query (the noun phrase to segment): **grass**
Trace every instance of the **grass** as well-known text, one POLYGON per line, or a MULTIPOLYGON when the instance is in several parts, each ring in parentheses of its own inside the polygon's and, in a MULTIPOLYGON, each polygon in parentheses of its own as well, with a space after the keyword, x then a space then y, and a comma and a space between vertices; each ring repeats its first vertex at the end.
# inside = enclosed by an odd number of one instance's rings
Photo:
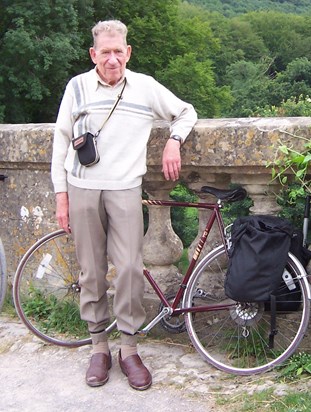
POLYGON ((230 412, 253 412, 254 410, 257 412, 297 412, 310 411, 311 401, 311 395, 308 391, 300 392, 301 391, 287 393, 286 395, 280 396, 276 395, 272 389, 268 389, 251 395, 239 395, 235 397, 225 398, 221 398, 218 402, 219 405, 225 405, 230 403, 230 412))
MULTIPOLYGON (((80 319, 79 300, 79 296, 74 294, 63 299, 59 299, 54 295, 47 295, 38 288, 30 287, 28 293, 22 300, 22 305, 24 313, 31 322, 38 330, 51 336, 56 336, 76 339, 77 338, 81 339, 89 337, 87 322, 80 319)), ((12 316, 16 316, 15 308, 12 299, 7 294, 7 298, 2 310, 7 315, 12 316)), ((117 339, 120 335, 118 330, 113 330, 110 334, 110 339, 117 339)))
MULTIPOLYGON (((311 354, 304 352, 300 352, 292 355, 287 363, 284 367, 281 364, 280 369, 279 377, 284 379, 288 381, 294 380, 304 375, 311 375, 311 354)), ((311 410, 311 404, 310 407, 311 410)))
POLYGON ((17 318, 17 315, 13 301, 12 293, 12 289, 9 285, 8 288, 6 295, 1 311, 1 313, 11 318, 17 318))
POLYGON ((70 336, 78 336, 83 338, 88 336, 87 324, 79 318, 80 316, 78 302, 73 299, 58 299, 53 295, 45 296, 41 290, 33 288, 29 288, 30 292, 28 296, 24 297, 22 305, 25 315, 33 320, 40 330, 50 334, 56 333, 57 334, 61 333, 70 336))

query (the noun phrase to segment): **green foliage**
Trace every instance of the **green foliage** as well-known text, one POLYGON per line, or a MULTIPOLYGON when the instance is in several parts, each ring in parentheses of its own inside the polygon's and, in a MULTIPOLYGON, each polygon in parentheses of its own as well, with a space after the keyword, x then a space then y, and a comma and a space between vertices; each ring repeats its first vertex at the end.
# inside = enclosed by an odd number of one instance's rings
POLYGON ((158 0, 147 3, 141 0, 135 2, 128 0, 122 3, 122 7, 115 1, 115 17, 123 21, 128 25, 129 32, 128 39, 129 44, 131 44, 133 51, 129 65, 130 69, 148 74, 154 76, 156 71, 165 66, 175 52, 176 44, 170 40, 175 36, 176 31, 177 5, 179 0, 158 0), (128 15, 123 17, 123 13, 128 15), (134 8, 134 16, 132 13, 134 8))
POLYGON ((238 18, 234 19, 227 20, 227 29, 228 31, 226 35, 227 37, 224 46, 226 49, 230 49, 233 54, 237 54, 239 60, 243 59, 250 62, 260 62, 264 56, 269 55, 269 50, 265 42, 263 37, 254 29, 251 22, 246 19, 238 18))
MULTIPOLYGON (((2 89, 1 94, 1 103, 5 108, 5 121, 14 123, 23 122, 41 122, 48 121, 57 111, 59 102, 72 62, 80 57, 79 51, 80 38, 78 34, 77 15, 73 6, 73 1, 55 0, 53 8, 49 0, 41 0, 39 4, 29 1, 16 1, 5 8, 7 28, 1 39, 0 48, 0 57, 1 61, 0 76, 2 89), (42 101, 50 101, 50 105, 42 105, 42 101)), ((4 10, 3 3, 7 3, 2 1, 2 10, 4 10)))
POLYGON ((237 334, 236 339, 230 339, 235 333, 231 330, 226 331, 228 338, 229 342, 226 346, 226 351, 230 359, 236 359, 237 366, 246 368, 251 366, 255 359, 261 364, 276 357, 276 355, 273 350, 269 350, 266 346, 263 341, 263 336, 268 336, 267 329, 268 325, 261 325, 257 328, 253 328, 248 338, 242 337, 242 335, 237 334))
MULTIPOLYGON (((0 0, 1 11, 0 22, 0 122, 14 123, 55 121, 60 100, 67 81, 74 75, 89 70, 92 66, 87 49, 92 44, 91 27, 100 19, 116 18, 125 22, 129 29, 128 41, 134 49, 128 68, 154 76, 180 97, 193 104, 201 118, 249 116, 273 108, 284 107, 300 97, 311 96, 311 24, 310 5, 308 0, 283 1, 261 0, 204 0, 191 1, 173 0, 156 0, 149 2, 142 0, 124 0, 121 5, 113 0, 55 0, 52 5, 49 0, 16 0, 12 2, 0 0)), ((291 108, 294 115, 305 115, 302 107, 291 108)))
POLYGON ((189 262, 188 249, 184 249, 181 257, 178 262, 175 262, 175 264, 178 268, 179 273, 185 274, 188 269, 189 266, 189 262))
MULTIPOLYGON (((311 84, 311 61, 305 57, 301 57, 293 60, 294 61, 289 62, 284 72, 278 75, 275 81, 283 83, 286 82, 292 85, 296 85, 302 83, 306 83, 310 88, 311 84)), ((291 94, 297 94, 297 91, 293 90, 292 89, 291 94)))
POLYGON ((279 377, 284 378, 288 380, 297 379, 297 377, 301 377, 302 375, 306 375, 311 376, 311 354, 303 352, 299 352, 299 353, 292 355, 288 361, 285 366, 281 366, 280 369, 279 377))
POLYGON ((291 221, 297 228, 301 228, 302 224, 302 216, 304 215, 305 201, 305 192, 298 183, 292 183, 285 187, 281 191, 277 196, 277 202, 282 208, 280 216, 285 218, 291 221))
POLYGON ((223 404, 227 406, 230 402, 230 412, 251 412, 255 411, 260 412, 303 412, 303 411, 307 412, 310 410, 311 398, 310 392, 302 391, 300 388, 296 389, 288 387, 287 393, 278 397, 275 393, 274 388, 270 388, 267 390, 263 390, 256 392, 252 395, 248 393, 228 398, 228 396, 218 401, 218 404, 223 404))
MULTIPOLYGON (((236 62, 229 63, 222 81, 231 86, 235 102, 232 110, 228 115, 239 116, 250 116, 255 111, 256 107, 279 106, 281 102, 294 97, 311 95, 310 68, 311 59, 309 17, 286 15, 280 13, 263 12, 255 14, 251 13, 234 20, 244 21, 250 26, 250 33, 246 35, 246 39, 252 39, 251 45, 257 45, 256 49, 248 49, 246 40, 237 44, 241 46, 240 55, 236 62)), ((230 39, 234 34, 230 30, 230 39)), ((232 56, 236 55, 231 51, 232 56)))
MULTIPOLYGON (((191 244, 198 234, 199 223, 198 218, 198 210, 195 208, 171 207, 171 217, 173 229, 183 242, 184 248, 188 248, 191 244)), ((238 216, 245 216, 249 214, 249 210, 253 203, 250 198, 247 198, 242 201, 225 204, 221 211, 225 226, 230 225, 238 216)), ((198 197, 190 191, 187 187, 182 184, 178 184, 170 194, 171 199, 178 201, 193 202, 198 202, 198 197)), ((235 185, 231 185, 232 189, 235 185)))
MULTIPOLYGON (((241 201, 230 203, 225 204, 221 211, 225 226, 226 226, 230 225, 233 221, 239 217, 244 216, 248 216, 250 212, 249 211, 250 207, 254 204, 250 197, 247 197, 247 198, 241 201)), ((229 187, 233 188, 237 185, 232 185, 229 187)))
POLYGON ((14 304, 12 295, 12 291, 10 287, 9 286, 9 290, 7 291, 1 312, 4 313, 10 317, 12 317, 12 318, 17 316, 16 311, 14 304))
MULTIPOLYGON (((283 104, 284 107, 287 111, 288 115, 297 116, 304 115, 302 109, 306 106, 310 106, 309 95, 311 95, 311 61, 304 57, 302 58, 298 58, 289 63, 284 71, 276 75, 274 79, 270 80, 266 91, 266 101, 268 105, 279 106, 283 104), (287 102, 285 106, 283 102, 287 102), (294 107, 294 103, 298 104, 294 107)), ((281 111, 279 115, 283 115, 281 111)))
POLYGON ((31 288, 30 291, 29 296, 24 298, 23 308, 26 316, 35 320, 40 325, 40 329, 50 334, 55 331, 69 335, 85 337, 88 336, 87 323, 81 320, 80 316, 79 305, 73 300, 59 300, 53 295, 46 296, 39 289, 31 288))
MULTIPOLYGON (((276 180, 281 184, 283 189, 277 197, 278 204, 282 207, 281 215, 294 223, 296 227, 301 227, 301 216, 303 216, 306 193, 311 194, 310 162, 311 160, 311 143, 310 139, 298 135, 292 136, 296 139, 295 143, 289 146, 286 140, 287 133, 285 131, 283 136, 273 148, 275 153, 273 161, 268 163, 266 167, 271 168, 272 181, 276 180)), ((280 107, 272 106, 267 106, 263 108, 257 108, 253 115, 265 117, 284 116, 311 116, 311 100, 309 96, 304 96, 300 95, 297 99, 293 97, 281 103, 280 107)))
POLYGON ((252 111, 259 106, 262 106, 266 101, 267 91, 269 79, 266 75, 268 64, 264 62, 258 63, 253 63, 249 61, 241 60, 229 66, 227 73, 228 84, 230 82, 232 89, 232 94, 235 98, 235 102, 234 106, 230 112, 230 115, 247 117, 251 115, 252 111))
POLYGON ((195 4, 203 7, 207 9, 212 11, 216 11, 226 16, 230 17, 256 10, 273 10, 282 12, 299 14, 302 13, 311 13, 311 6, 309 0, 188 0, 189 3, 195 4))
POLYGON ((289 176, 293 176, 294 180, 298 185, 291 190, 289 197, 295 202, 297 195, 302 196, 306 193, 311 193, 310 163, 311 157, 311 143, 310 139, 301 136, 295 135, 297 139, 297 144, 289 146, 286 142, 279 140, 278 145, 275 149, 275 156, 273 162, 267 164, 267 167, 271 168, 272 172, 272 180, 278 180, 283 186, 288 184, 289 180, 289 176))
POLYGON ((271 106, 265 105, 267 106, 261 108, 257 107, 252 114, 253 116, 266 117, 298 117, 296 116, 311 117, 311 99, 308 95, 304 96, 300 95, 298 98, 294 97, 290 97, 290 98, 281 102, 280 106, 271 106))
MULTIPOLYGON (((175 232, 179 237, 182 241, 185 248, 189 247, 197 235, 198 231, 198 210, 195 208, 171 207, 171 216, 172 226, 175 232)), ((180 201, 191 202, 195 202, 198 200, 197 196, 191 193, 186 187, 179 183, 170 194, 170 196, 173 200, 180 201)))
POLYGON ((282 12, 262 11, 263 12, 249 13, 238 18, 249 23, 253 31, 263 42, 268 51, 268 57, 273 60, 273 64, 270 69, 270 73, 272 76, 283 71, 290 62, 297 58, 305 57, 310 60, 311 54, 310 38, 311 34, 310 27, 310 17, 287 14, 282 12))
POLYGON ((192 102, 196 102, 195 105, 199 117, 203 118, 214 117, 219 117, 222 111, 226 107, 230 108, 232 99, 230 91, 227 86, 217 87, 215 83, 215 78, 212 67, 212 62, 208 60, 202 61, 196 61, 196 55, 193 53, 189 53, 182 56, 177 56, 174 60, 172 59, 164 71, 156 73, 158 78, 164 85, 169 87, 181 98, 192 102))

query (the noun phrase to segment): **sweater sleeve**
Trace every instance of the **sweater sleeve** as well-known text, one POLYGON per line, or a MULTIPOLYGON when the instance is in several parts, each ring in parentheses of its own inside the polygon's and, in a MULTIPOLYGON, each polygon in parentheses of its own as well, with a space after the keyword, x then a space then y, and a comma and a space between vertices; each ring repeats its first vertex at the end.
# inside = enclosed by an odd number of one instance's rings
POLYGON ((72 114, 73 100, 73 94, 70 81, 67 86, 63 97, 60 106, 55 128, 53 145, 53 149, 51 171, 52 181, 54 186, 54 190, 56 193, 61 192, 67 192, 67 173, 64 166, 68 151, 68 148, 71 143, 73 132, 73 126, 74 122, 72 114))

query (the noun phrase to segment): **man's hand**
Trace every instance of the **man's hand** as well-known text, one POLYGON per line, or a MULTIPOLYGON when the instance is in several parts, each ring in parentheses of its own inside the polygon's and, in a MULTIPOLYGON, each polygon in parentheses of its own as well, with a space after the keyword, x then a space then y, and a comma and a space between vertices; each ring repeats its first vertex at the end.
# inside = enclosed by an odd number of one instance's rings
POLYGON ((165 179, 175 181, 179 179, 179 175, 181 168, 180 144, 180 142, 172 139, 168 139, 163 152, 162 159, 162 170, 164 174, 165 179))
POLYGON ((69 204, 68 193, 66 192, 60 192, 56 194, 56 216, 59 226, 63 229, 68 233, 70 233, 69 218, 69 204))

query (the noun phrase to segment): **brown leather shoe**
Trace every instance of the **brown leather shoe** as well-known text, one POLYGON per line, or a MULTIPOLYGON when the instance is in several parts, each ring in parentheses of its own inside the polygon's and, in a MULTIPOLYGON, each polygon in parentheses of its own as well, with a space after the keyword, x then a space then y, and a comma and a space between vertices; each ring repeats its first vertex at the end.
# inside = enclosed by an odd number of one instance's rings
POLYGON ((102 386, 109 380, 108 371, 112 366, 111 353, 109 353, 109 356, 103 353, 97 353, 92 355, 89 367, 86 373, 86 382, 89 386, 93 387, 102 386))
POLYGON ((151 386, 152 382, 152 378, 150 373, 143 363, 141 359, 138 354, 129 356, 122 360, 121 355, 121 350, 119 353, 119 363, 122 371, 128 378, 129 385, 134 389, 139 390, 146 390, 151 386))

